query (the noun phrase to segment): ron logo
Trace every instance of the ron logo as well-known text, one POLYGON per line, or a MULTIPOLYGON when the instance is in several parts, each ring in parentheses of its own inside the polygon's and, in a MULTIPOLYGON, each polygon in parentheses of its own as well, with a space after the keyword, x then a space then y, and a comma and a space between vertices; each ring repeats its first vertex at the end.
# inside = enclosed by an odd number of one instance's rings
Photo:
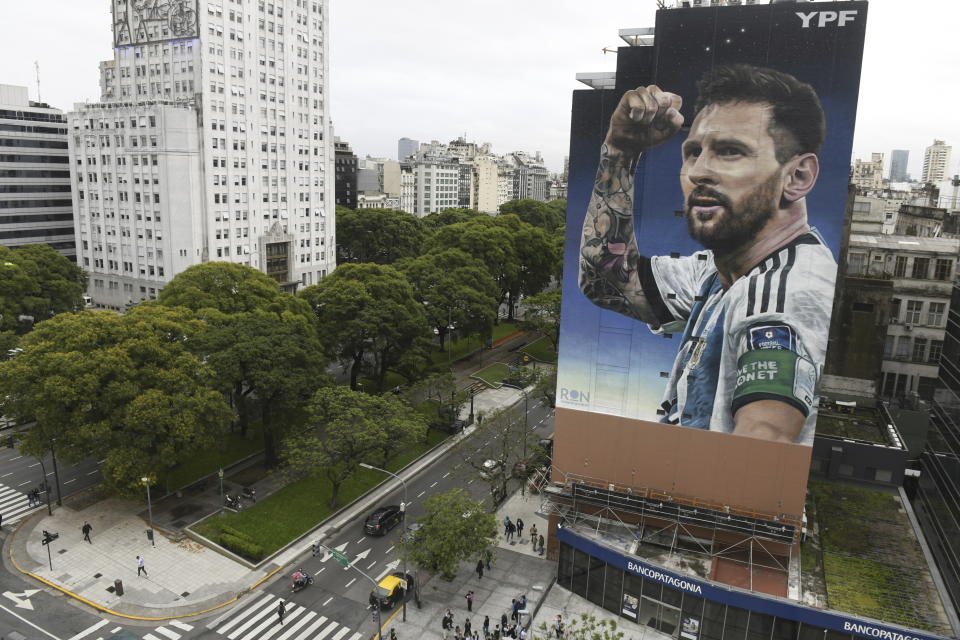
POLYGON ((831 23, 836 23, 837 26, 841 27, 845 26, 848 22, 853 22, 858 12, 855 10, 844 10, 842 11, 826 11, 796 12, 796 14, 802 21, 802 28, 809 28, 815 16, 817 18, 815 26, 821 28, 825 27, 831 23))
POLYGON ((560 399, 567 402, 574 404, 588 405, 590 402, 590 394, 587 392, 562 387, 560 390, 560 399))

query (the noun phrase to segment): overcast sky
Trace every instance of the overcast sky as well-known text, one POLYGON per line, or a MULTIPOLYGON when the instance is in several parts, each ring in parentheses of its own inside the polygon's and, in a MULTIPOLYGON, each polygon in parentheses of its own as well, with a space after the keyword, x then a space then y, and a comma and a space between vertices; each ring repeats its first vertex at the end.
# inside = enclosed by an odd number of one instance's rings
MULTIPOLYGON (((623 44, 617 35, 619 28, 654 26, 655 0, 490 0, 472 2, 443 0, 331 0, 330 110, 338 135, 351 143, 356 153, 396 157, 398 137, 447 141, 461 135, 478 142, 490 141, 498 154, 513 150, 541 151, 550 169, 559 170, 568 151, 571 90, 583 87, 573 79, 576 72, 615 70, 615 55, 601 52, 623 44)), ((910 150, 909 172, 919 178, 923 149, 937 136, 956 147, 950 173, 957 173, 960 165, 960 133, 957 28, 960 4, 951 0, 874 0, 870 5, 854 154, 867 159, 872 152, 900 148, 910 150)), ((29 85, 31 99, 36 99, 35 59, 40 65, 42 100, 69 111, 74 102, 99 99, 97 62, 112 57, 108 0, 0 0, 0 22, 6 26, 0 42, 0 83, 29 85)))

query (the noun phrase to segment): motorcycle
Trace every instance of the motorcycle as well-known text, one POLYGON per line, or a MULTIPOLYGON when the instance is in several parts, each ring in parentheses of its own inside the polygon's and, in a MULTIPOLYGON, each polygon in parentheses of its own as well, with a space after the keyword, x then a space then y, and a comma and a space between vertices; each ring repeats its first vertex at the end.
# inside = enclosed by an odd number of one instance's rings
POLYGON ((294 572, 292 576, 293 580, 292 587, 292 592, 295 593, 309 585, 314 584, 314 577, 310 574, 302 569, 297 570, 299 571, 294 572))
POLYGON ((251 501, 255 503, 256 501, 256 489, 249 487, 244 487, 242 493, 242 497, 251 501))
POLYGON ((226 494, 224 497, 224 503, 226 507, 234 510, 238 511, 242 510, 243 506, 239 498, 226 494))

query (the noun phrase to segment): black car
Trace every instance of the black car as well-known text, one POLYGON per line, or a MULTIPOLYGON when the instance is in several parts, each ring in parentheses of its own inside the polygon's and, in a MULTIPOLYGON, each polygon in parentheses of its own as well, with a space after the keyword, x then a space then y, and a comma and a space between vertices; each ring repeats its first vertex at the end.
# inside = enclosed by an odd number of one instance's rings
POLYGON ((384 535, 398 524, 399 524, 402 518, 402 513, 399 506, 395 505, 390 505, 377 508, 368 517, 364 525, 364 532, 370 535, 384 535))

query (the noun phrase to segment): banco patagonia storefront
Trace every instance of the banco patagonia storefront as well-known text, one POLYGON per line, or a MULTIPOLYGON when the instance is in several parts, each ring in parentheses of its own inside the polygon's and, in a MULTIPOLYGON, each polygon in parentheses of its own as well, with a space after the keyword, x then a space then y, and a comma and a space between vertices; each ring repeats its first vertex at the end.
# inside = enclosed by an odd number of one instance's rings
POLYGON ((810 608, 790 600, 750 592, 733 587, 672 572, 610 548, 567 528, 560 528, 556 535, 560 543, 557 584, 622 617, 682 640, 851 640, 862 638, 885 640, 946 640, 944 637, 833 611, 810 608))

